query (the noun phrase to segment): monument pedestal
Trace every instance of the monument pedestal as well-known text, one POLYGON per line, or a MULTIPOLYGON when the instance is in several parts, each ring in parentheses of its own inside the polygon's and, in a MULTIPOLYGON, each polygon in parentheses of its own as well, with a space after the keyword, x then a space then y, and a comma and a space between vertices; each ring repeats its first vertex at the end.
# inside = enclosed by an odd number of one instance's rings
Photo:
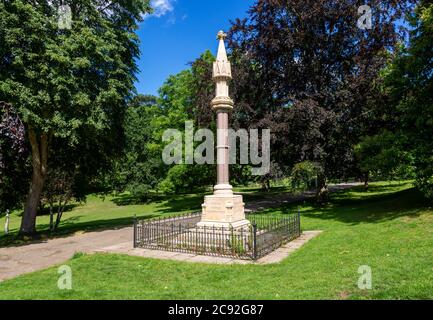
POLYGON ((228 60, 224 42, 226 35, 223 31, 220 31, 217 37, 219 44, 217 56, 213 66, 213 78, 216 84, 216 94, 211 103, 212 108, 217 112, 217 184, 214 190, 214 195, 206 196, 203 206, 202 219, 197 228, 223 228, 229 230, 235 229, 242 233, 245 229, 249 229, 250 223, 247 219, 246 221, 243 198, 241 195, 234 195, 230 184, 229 173, 229 114, 233 108, 234 104, 233 100, 229 97, 229 88, 228 83, 232 78, 231 65, 228 60))
POLYGON ((201 227, 231 228, 235 229, 248 228, 251 224, 245 217, 243 197, 240 195, 224 195, 214 194, 216 195, 206 196, 204 204, 202 206, 203 211, 201 222, 196 226, 201 227))

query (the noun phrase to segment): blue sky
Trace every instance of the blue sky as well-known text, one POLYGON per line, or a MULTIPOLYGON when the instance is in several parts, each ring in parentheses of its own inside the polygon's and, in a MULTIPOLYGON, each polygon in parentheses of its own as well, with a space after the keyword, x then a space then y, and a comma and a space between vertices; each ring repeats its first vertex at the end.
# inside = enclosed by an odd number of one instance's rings
POLYGON ((156 95, 159 88, 169 75, 175 74, 188 67, 188 63, 194 60, 208 48, 214 53, 217 49, 216 33, 221 29, 228 30, 230 26, 230 20, 245 17, 248 9, 254 2, 254 0, 221 0, 217 1, 205 0, 152 0, 151 2, 156 11, 151 16, 147 16, 138 31, 141 42, 141 56, 138 62, 140 70, 136 86, 139 93, 156 95))

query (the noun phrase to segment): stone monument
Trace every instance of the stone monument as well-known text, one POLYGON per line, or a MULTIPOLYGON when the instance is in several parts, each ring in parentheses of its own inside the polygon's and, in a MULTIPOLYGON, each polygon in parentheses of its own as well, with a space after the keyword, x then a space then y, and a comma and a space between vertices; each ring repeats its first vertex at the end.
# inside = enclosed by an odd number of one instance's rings
POLYGON ((219 43, 217 58, 213 65, 213 79, 216 84, 216 97, 212 100, 211 105, 217 116, 217 184, 214 188, 214 195, 206 196, 202 209, 202 219, 197 227, 216 227, 240 229, 249 227, 250 223, 245 216, 243 197, 240 195, 234 195, 233 190, 229 180, 229 138, 228 134, 229 126, 229 113, 233 110, 234 104, 233 100, 229 96, 229 88, 228 83, 232 78, 231 69, 231 65, 228 60, 224 42, 226 35, 223 31, 219 31, 217 38, 219 43))

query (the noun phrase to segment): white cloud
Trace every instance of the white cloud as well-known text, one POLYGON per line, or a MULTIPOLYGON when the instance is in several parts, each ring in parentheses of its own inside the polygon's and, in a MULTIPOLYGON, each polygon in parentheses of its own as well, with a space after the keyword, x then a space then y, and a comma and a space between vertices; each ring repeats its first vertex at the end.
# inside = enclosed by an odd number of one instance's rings
POLYGON ((152 0, 151 3, 152 8, 153 6, 154 11, 152 15, 159 18, 173 11, 175 9, 174 8, 173 4, 175 0, 152 0))

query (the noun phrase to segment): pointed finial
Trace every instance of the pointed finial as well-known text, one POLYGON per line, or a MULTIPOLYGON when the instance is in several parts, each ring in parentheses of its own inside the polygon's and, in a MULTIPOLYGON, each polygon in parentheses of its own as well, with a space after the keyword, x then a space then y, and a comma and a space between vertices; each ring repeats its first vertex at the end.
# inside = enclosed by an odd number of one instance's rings
POLYGON ((225 40, 227 36, 226 32, 225 34, 224 31, 223 32, 222 30, 218 32, 217 36, 217 40, 225 40))
POLYGON ((214 62, 213 78, 215 79, 219 79, 224 78, 227 80, 231 79, 231 66, 229 60, 228 62, 227 54, 224 41, 226 34, 222 31, 220 31, 217 37, 219 41, 218 50, 215 63, 214 62))

